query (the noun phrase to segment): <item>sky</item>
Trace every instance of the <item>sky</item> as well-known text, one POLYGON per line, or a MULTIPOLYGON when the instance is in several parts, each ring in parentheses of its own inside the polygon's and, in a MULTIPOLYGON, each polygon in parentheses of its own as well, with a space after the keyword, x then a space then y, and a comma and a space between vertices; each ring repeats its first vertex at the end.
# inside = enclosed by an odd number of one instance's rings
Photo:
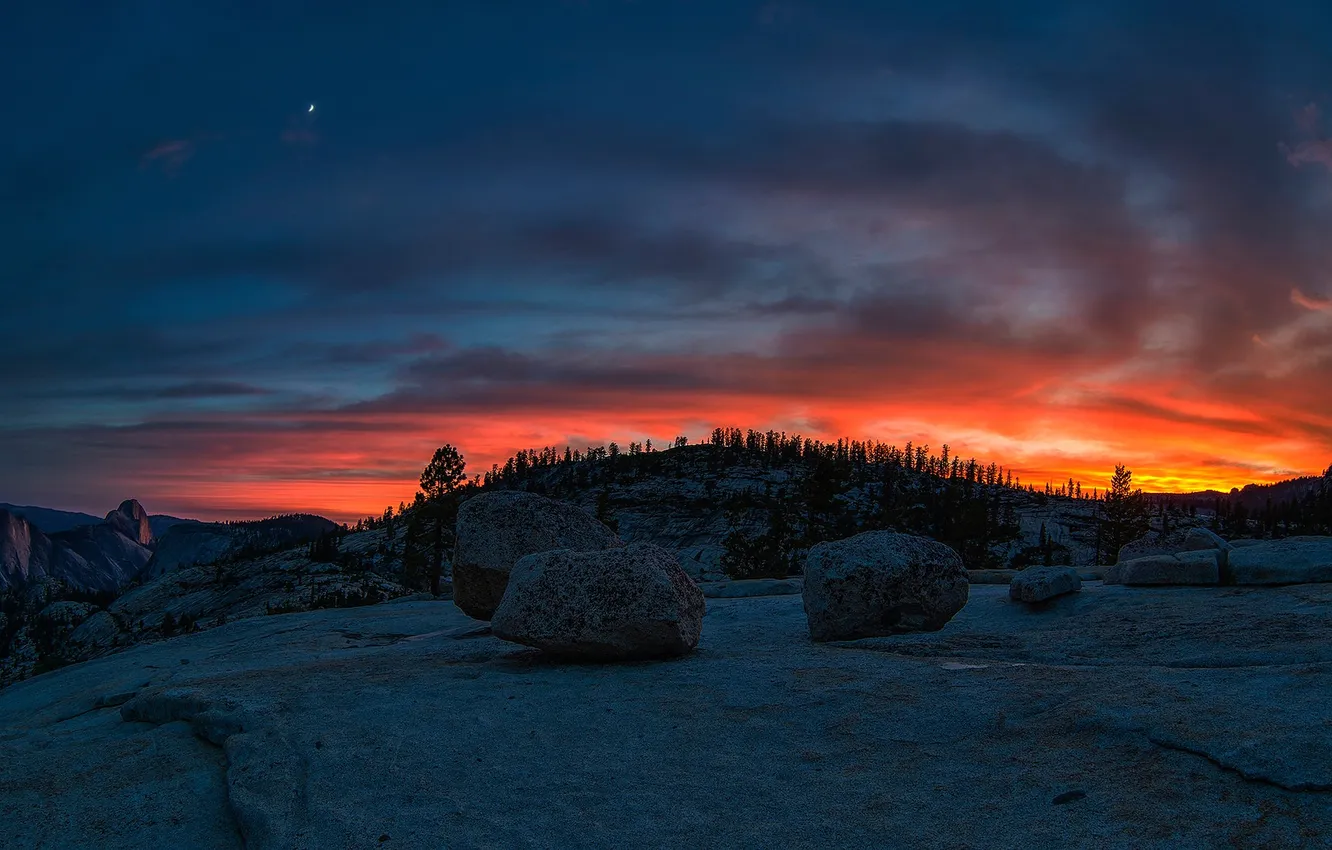
POLYGON ((50 2, 8 10, 0 38, 0 101, 0 501, 103 513, 131 495, 154 512, 220 519, 309 510, 347 521, 410 498, 435 446, 458 445, 475 474, 524 447, 705 436, 715 425, 941 445, 1013 468, 1027 481, 1076 479, 1101 487, 1119 462, 1148 490, 1223 488, 1324 470, 1332 455, 1332 10, 1311 2, 891 2, 887 0, 532 0, 528 2, 224 2, 50 2))

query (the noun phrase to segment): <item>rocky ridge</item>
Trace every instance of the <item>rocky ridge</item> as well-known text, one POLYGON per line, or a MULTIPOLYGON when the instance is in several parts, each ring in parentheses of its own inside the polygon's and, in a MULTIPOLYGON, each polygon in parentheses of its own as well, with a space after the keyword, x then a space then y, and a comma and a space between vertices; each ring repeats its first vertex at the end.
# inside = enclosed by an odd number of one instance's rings
MULTIPOLYGON (((609 477, 599 478, 583 469, 558 468, 532 471, 520 486, 574 504, 609 523, 624 541, 650 543, 675 552, 683 569, 698 580, 715 581, 728 578, 723 562, 726 537, 734 531, 755 537, 769 530, 770 510, 807 485, 808 467, 798 463, 763 464, 742 459, 720 466, 710 446, 690 446, 638 456, 637 465, 609 477)), ((997 564, 1010 565, 1038 546, 1043 532, 1061 560, 1074 565, 1095 564, 1096 527, 1093 502, 1004 488, 992 488, 1005 505, 1011 505, 1017 525, 1017 538, 994 546, 990 555, 997 564)), ((838 484, 832 499, 849 516, 864 522, 877 511, 881 484, 852 478, 838 484)), ((852 527, 833 540, 863 529, 852 527)), ((800 574, 798 564, 790 574, 800 574)))

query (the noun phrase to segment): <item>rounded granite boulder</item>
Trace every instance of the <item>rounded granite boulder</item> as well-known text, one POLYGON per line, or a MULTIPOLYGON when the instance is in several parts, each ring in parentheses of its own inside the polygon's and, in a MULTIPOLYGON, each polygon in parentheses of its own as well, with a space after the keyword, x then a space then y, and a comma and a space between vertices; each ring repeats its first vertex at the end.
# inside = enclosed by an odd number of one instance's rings
POLYGON ((1040 566, 1026 568, 1013 577, 1009 585, 1010 600, 1028 603, 1039 603, 1062 595, 1079 591, 1081 587, 1081 579, 1077 570, 1071 567, 1040 566))
POLYGON ((704 594, 679 565, 673 554, 652 544, 636 544, 598 552, 550 551, 529 555, 519 560, 509 575, 508 588, 492 619, 493 634, 503 639, 538 648, 548 653, 573 660, 606 661, 664 658, 687 654, 698 645, 705 608, 704 594))
POLYGON ((1194 527, 1177 529, 1168 533, 1153 531, 1122 546, 1117 554, 1117 562, 1121 563, 1150 556, 1164 556, 1175 555, 1185 552, 1218 550, 1227 551, 1233 548, 1230 543, 1205 527, 1194 527))
POLYGON ((839 541, 820 543, 811 548, 806 564, 803 597, 811 638, 816 641, 846 640, 919 631, 938 631, 965 605, 969 594, 968 575, 958 554, 944 544, 926 538, 884 531, 867 532, 839 541))
POLYGON ((463 503, 458 510, 452 575, 454 602, 468 617, 489 620, 504 596, 512 568, 519 559, 531 554, 559 549, 595 551, 624 546, 613 530, 577 506, 521 491, 499 491, 480 495, 463 503))

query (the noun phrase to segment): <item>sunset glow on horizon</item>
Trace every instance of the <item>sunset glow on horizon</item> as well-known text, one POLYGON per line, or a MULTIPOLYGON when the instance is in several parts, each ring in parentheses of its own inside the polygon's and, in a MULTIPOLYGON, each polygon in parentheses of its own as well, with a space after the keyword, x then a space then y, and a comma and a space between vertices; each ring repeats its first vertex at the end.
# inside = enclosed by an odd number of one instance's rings
MULTIPOLYGON (((692 444, 707 441, 714 427, 750 427, 720 406, 701 408, 702 416, 680 419, 678 409, 571 414, 541 422, 535 412, 508 417, 424 418, 397 416, 390 418, 332 416, 296 424, 282 419, 259 423, 241 438, 215 435, 217 451, 179 465, 177 473, 144 477, 124 469, 125 495, 137 497, 152 511, 209 520, 252 518, 291 512, 317 513, 348 524, 413 499, 420 471, 435 447, 446 442, 459 446, 467 460, 469 476, 483 474, 521 449, 566 445, 578 450, 615 441, 626 451, 629 443, 651 440, 655 450, 666 450, 677 435, 687 436, 692 444)), ((1117 462, 1132 468, 1136 485, 1149 492, 1227 491, 1250 482, 1269 482, 1323 471, 1321 465, 1298 466, 1298 458, 1317 454, 1319 446, 1286 433, 1266 438, 1196 425, 1185 435, 1176 426, 1146 449, 1135 439, 1161 422, 1140 413, 1109 414, 1062 408, 1035 416, 1030 407, 1006 430, 985 425, 1000 419, 1001 410, 974 410, 969 417, 953 417, 952 440, 937 440, 920 407, 902 417, 887 409, 828 408, 820 417, 799 413, 782 414, 780 402, 755 400, 750 410, 763 411, 752 427, 835 441, 838 437, 927 446, 936 454, 945 441, 954 455, 998 463, 1023 481, 1042 489, 1047 480, 1057 486, 1072 478, 1088 490, 1105 488, 1117 462), (1226 459, 1238 438, 1248 441, 1248 457, 1226 459)), ((67 507, 103 513, 101 504, 75 504, 67 507)), ((228 420, 218 426, 232 429, 236 422, 228 420)))
POLYGON ((217 520, 310 511, 348 522, 409 500, 435 446, 453 443, 478 475, 521 449, 704 438, 717 426, 932 446, 1000 464, 1037 486, 1072 478, 1099 490, 1121 462, 1145 491, 1217 490, 1322 472, 1332 459, 1332 58, 1315 35, 1332 35, 1332 12, 1120 4, 1098 10, 1044 2, 992 16, 987 5, 719 1, 704 14, 677 3, 537 3, 519 16, 494 7, 421 9, 409 16, 322 13, 316 35, 301 12, 280 6, 220 47, 209 14, 183 6, 160 11, 160 26, 118 28, 115 13, 70 20, 36 9, 1 37, 0 63, 11 78, 41 81, 17 96, 32 119, 0 143, 0 209, 9 238, 0 326, 0 501, 100 513, 133 496, 153 512, 217 520), (105 56, 105 74, 68 58, 105 56))

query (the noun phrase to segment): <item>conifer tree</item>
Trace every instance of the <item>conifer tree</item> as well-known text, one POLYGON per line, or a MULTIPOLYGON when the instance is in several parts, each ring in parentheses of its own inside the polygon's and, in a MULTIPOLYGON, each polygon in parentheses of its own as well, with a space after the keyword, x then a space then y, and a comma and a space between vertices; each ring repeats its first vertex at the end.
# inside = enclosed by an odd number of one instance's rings
MULTIPOLYGON (((458 504, 458 495, 466 480, 464 459, 455 447, 447 444, 437 449, 430 463, 421 474, 418 513, 428 526, 417 533, 426 532, 430 535, 428 570, 431 594, 440 594, 445 549, 451 545, 458 504)), ((419 548, 422 543, 419 537, 414 542, 419 548)))
POLYGON ((1141 491, 1132 489, 1132 473, 1123 464, 1117 465, 1101 511, 1102 539, 1111 562, 1117 557, 1120 547, 1146 533, 1150 528, 1146 498, 1141 491))

